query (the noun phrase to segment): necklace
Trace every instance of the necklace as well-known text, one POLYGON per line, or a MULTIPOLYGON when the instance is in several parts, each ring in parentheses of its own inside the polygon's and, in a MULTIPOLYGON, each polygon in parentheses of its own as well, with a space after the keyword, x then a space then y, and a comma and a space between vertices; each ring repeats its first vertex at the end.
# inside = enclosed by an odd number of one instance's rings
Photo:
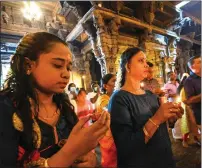
POLYGON ((137 94, 141 94, 145 91, 143 89, 139 88, 137 89, 132 89, 131 92, 137 94))
MULTIPOLYGON (((58 112, 59 108, 58 107, 50 117, 45 117, 41 115, 40 114, 39 112, 39 117, 40 117, 45 120, 50 120, 55 118, 56 115, 57 117, 59 113, 58 112)), ((46 114, 48 114, 48 110, 46 108, 44 104, 43 103, 43 107, 45 110, 46 114)))

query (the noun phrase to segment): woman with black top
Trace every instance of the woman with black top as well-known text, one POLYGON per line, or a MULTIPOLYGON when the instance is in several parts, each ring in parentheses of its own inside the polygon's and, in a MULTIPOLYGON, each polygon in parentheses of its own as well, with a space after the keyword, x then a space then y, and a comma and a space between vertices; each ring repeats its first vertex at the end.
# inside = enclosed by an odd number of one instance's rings
POLYGON ((39 33, 27 34, 22 38, 11 61, 11 71, 2 91, 0 93, 0 167, 67 167, 71 166, 76 167, 94 167, 96 164, 96 155, 90 151, 97 146, 99 140, 103 137, 108 129, 109 119, 107 112, 103 112, 99 119, 91 126, 86 128, 82 128, 90 118, 86 117, 79 121, 76 115, 67 95, 64 90, 69 81, 72 63, 72 59, 70 51, 65 42, 53 35, 45 32, 37 32, 39 33))
POLYGON ((117 150, 118 167, 145 168, 174 168, 175 164, 172 158, 171 142, 170 141, 166 124, 167 120, 174 117, 177 118, 181 117, 183 113, 182 109, 179 104, 171 103, 166 103, 159 105, 158 97, 149 91, 142 90, 139 83, 147 76, 148 66, 146 62, 146 57, 143 51, 138 48, 129 48, 122 54, 121 58, 119 71, 117 75, 116 87, 117 91, 112 96, 108 105, 108 109, 111 114, 111 129, 117 150))

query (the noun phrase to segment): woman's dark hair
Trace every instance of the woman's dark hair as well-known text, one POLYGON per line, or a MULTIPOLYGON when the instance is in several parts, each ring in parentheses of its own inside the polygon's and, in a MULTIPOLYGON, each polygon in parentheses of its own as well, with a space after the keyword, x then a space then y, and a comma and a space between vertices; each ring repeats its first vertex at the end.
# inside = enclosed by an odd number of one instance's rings
POLYGON ((106 75, 102 77, 101 82, 101 89, 103 93, 106 93, 106 89, 104 88, 104 84, 107 84, 111 78, 115 76, 114 74, 109 74, 111 73, 107 74, 106 75))
POLYGON ((148 61, 147 63, 150 68, 154 67, 153 66, 153 63, 152 63, 148 61))
POLYGON ((124 85, 125 81, 126 71, 126 67, 127 63, 130 63, 131 58, 141 51, 144 52, 144 50, 140 48, 136 47, 132 47, 134 48, 129 48, 124 51, 121 56, 120 61, 120 66, 117 74, 117 78, 116 82, 115 87, 116 90, 121 88, 124 85))
MULTIPOLYGON (((50 52, 53 47, 56 43, 60 43, 66 46, 68 45, 58 37, 53 35, 46 32, 36 32, 38 33, 33 33, 25 35, 20 41, 12 58, 10 63, 11 69, 7 79, 5 82, 5 87, 0 93, 1 94, 6 95, 14 102, 17 114, 21 119, 23 123, 23 128, 24 128, 23 132, 25 145, 25 149, 28 154, 35 149, 35 145, 33 141, 35 133, 32 126, 33 122, 32 116, 38 117, 39 104, 36 91, 35 93, 35 84, 32 75, 27 75, 25 67, 25 62, 26 58, 27 58, 33 61, 37 61, 40 54, 50 52), (33 99, 37 107, 35 109, 34 114, 32 114, 31 107, 29 100, 29 98, 33 99)), ((61 115, 65 116, 67 122, 69 127, 71 128, 75 125, 78 120, 75 113, 74 114, 74 109, 70 102, 68 96, 64 93, 56 94, 53 96, 53 100, 57 105, 61 112, 61 115)))

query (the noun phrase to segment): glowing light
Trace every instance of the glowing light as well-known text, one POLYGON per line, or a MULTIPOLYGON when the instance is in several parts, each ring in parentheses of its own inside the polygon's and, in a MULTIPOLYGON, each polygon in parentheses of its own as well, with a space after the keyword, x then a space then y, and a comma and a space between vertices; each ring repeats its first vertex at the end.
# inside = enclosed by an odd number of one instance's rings
POLYGON ((102 4, 100 3, 97 4, 99 5, 97 6, 102 7, 102 4))
POLYGON ((176 98, 176 103, 181 103, 181 98, 179 97, 176 98))
POLYGON ((95 104, 92 104, 92 107, 94 111, 95 109, 95 104))
POLYGON ((181 2, 175 6, 175 7, 179 9, 180 8, 189 3, 191 1, 183 1, 181 2))
POLYGON ((82 78, 85 79, 85 76, 83 74, 82 78))
POLYGON ((23 14, 23 16, 27 19, 32 21, 33 20, 39 20, 41 15, 41 13, 40 9, 36 4, 34 1, 28 1, 30 2, 24 1, 23 0, 24 6, 25 4, 24 9, 21 10, 23 14))

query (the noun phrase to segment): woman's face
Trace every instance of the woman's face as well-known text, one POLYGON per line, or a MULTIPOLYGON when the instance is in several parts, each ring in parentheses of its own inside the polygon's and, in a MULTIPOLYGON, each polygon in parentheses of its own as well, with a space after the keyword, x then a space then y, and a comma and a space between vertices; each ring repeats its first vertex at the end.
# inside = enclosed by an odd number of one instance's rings
POLYGON ((114 90, 116 80, 116 76, 114 75, 107 83, 106 85, 105 83, 105 88, 107 91, 107 93, 112 94, 114 90))
POLYGON ((56 93, 60 93, 64 92, 64 90, 69 81, 72 64, 71 54, 68 48, 64 45, 60 43, 55 43, 52 47, 51 51, 48 53, 43 53, 39 55, 39 59, 36 61, 34 61, 33 65, 31 68, 31 74, 33 77, 36 84, 37 89, 42 92, 51 94, 56 93))
POLYGON ((131 58, 130 62, 128 64, 129 73, 128 71, 129 78, 132 78, 140 81, 147 77, 148 71, 148 65, 146 61, 146 55, 141 51, 139 52, 131 58))

